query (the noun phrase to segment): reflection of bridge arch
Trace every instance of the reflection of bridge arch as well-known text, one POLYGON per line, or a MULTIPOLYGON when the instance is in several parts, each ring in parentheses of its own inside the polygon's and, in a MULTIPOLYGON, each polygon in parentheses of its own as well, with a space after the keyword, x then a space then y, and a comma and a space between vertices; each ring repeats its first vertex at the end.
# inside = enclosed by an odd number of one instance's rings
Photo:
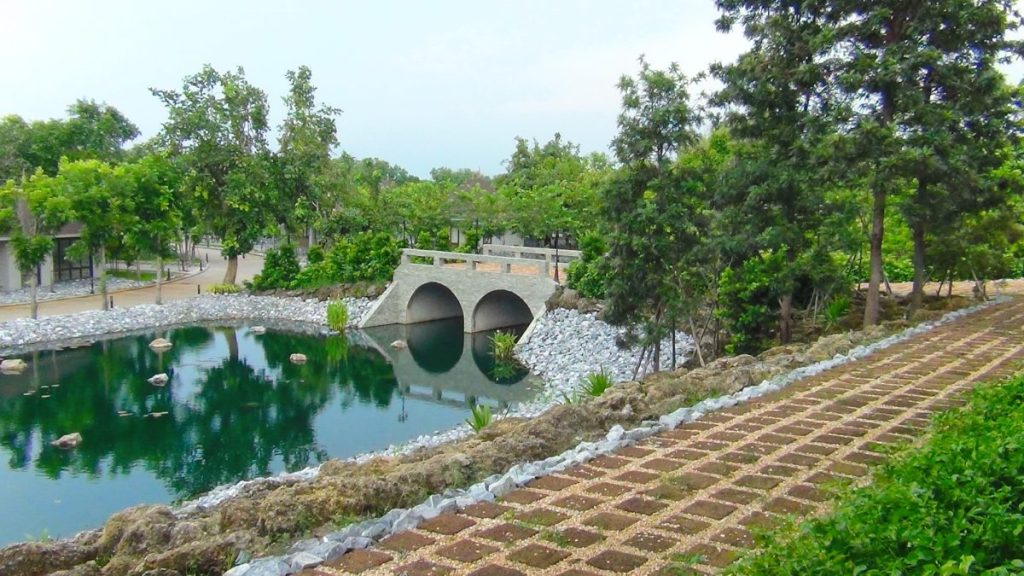
POLYGON ((533 315, 529 307, 521 297, 514 293, 507 290, 500 289, 489 292, 478 301, 473 312, 473 323, 474 331, 484 331, 528 324, 533 321, 533 315))
POLYGON ((426 282, 418 287, 409 298, 406 308, 406 323, 410 324, 450 318, 463 317, 461 304, 451 289, 437 282, 426 282))
POLYGON ((427 372, 435 374, 442 374, 447 372, 457 365, 463 355, 463 343, 462 320, 461 315, 456 318, 450 318, 439 321, 408 325, 405 335, 409 351, 416 363, 427 372), (459 340, 454 342, 453 336, 457 336, 459 340))

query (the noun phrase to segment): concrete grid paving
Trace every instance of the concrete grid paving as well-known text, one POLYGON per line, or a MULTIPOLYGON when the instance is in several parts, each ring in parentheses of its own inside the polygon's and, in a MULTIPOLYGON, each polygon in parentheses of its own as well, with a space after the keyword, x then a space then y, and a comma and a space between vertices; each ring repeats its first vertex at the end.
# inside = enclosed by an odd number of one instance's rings
POLYGON ((1018 299, 987 308, 863 358, 793 384, 781 392, 727 409, 554 475, 538 479, 492 503, 482 503, 426 521, 416 529, 392 536, 369 549, 353 551, 318 568, 303 570, 302 576, 353 574, 512 576, 527 574, 570 576, 629 574, 714 574, 729 565, 741 552, 754 546, 752 530, 769 528, 782 517, 812 515, 827 508, 829 483, 864 480, 871 465, 882 461, 885 445, 912 442, 924 432, 932 414, 961 404, 963 393, 975 384, 1015 374, 1024 362, 1024 300, 1018 299))

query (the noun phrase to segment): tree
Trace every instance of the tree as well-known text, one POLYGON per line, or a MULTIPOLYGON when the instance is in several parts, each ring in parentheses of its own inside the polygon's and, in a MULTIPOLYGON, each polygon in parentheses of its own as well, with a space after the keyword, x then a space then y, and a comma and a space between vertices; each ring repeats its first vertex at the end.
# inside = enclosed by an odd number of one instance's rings
POLYGON ((696 206, 680 193, 670 170, 679 150, 697 141, 696 127, 700 118, 690 105, 688 89, 690 82, 674 63, 666 70, 654 70, 641 58, 638 78, 624 76, 619 83, 622 100, 622 110, 618 118, 619 132, 612 144, 621 167, 604 190, 605 215, 610 224, 609 259, 614 278, 608 288, 607 320, 640 329, 645 345, 652 346, 654 371, 660 368, 660 342, 664 334, 667 307, 678 286, 663 264, 695 241, 692 211, 696 206))
POLYGON ((177 190, 181 182, 181 175, 171 161, 163 155, 154 154, 143 157, 135 162, 116 167, 116 177, 124 180, 128 193, 133 200, 131 213, 126 216, 130 219, 125 236, 125 243, 133 247, 141 254, 154 254, 157 260, 155 304, 162 304, 163 259, 169 252, 169 243, 177 236, 182 220, 182 207, 179 202, 181 197, 177 190))
POLYGON ((791 340, 793 302, 798 278, 807 272, 807 254, 826 239, 821 225, 830 209, 825 199, 830 180, 824 170, 833 143, 838 105, 830 80, 834 63, 815 52, 815 47, 828 42, 832 30, 820 6, 805 6, 763 10, 761 2, 721 0, 717 4, 724 14, 719 25, 726 30, 737 20, 742 21, 745 35, 753 41, 751 49, 731 64, 711 68, 724 85, 714 100, 726 109, 726 121, 733 135, 745 141, 738 149, 738 165, 733 172, 733 185, 725 188, 722 203, 734 209, 726 213, 733 218, 732 236, 746 240, 739 256, 758 258, 767 251, 778 255, 770 298, 778 299, 779 339, 784 344, 791 340))
POLYGON ((499 191, 506 198, 510 228, 524 236, 543 239, 546 244, 554 244, 556 234, 569 233, 578 237, 593 226, 593 220, 586 217, 596 212, 597 199, 596 184, 590 177, 591 166, 586 158, 580 156, 578 146, 562 139, 561 135, 556 133, 553 139, 542 146, 535 141, 532 146, 522 138, 516 138, 516 148, 506 164, 507 172, 496 179, 499 191))
POLYGON ((132 195, 131 181, 123 170, 119 170, 99 160, 83 160, 72 162, 62 160, 60 166, 60 178, 68 198, 74 219, 82 225, 79 238, 71 248, 81 254, 98 254, 99 288, 103 298, 102 309, 109 310, 106 262, 108 252, 111 246, 121 241, 132 225, 135 200, 132 195))
POLYGON ((269 154, 266 141, 268 105, 265 93, 248 83, 241 68, 223 74, 206 65, 199 73, 186 78, 181 91, 150 89, 168 108, 169 119, 163 126, 162 137, 174 157, 180 157, 186 171, 185 186, 201 199, 205 216, 211 231, 221 239, 223 254, 229 259, 224 282, 235 283, 239 256, 252 250, 261 234, 270 224, 276 202, 276 192, 270 184, 269 154))
POLYGON ((110 163, 121 161, 124 157, 124 145, 139 136, 139 130, 130 120, 114 107, 89 100, 79 99, 68 108, 69 119, 64 123, 64 149, 61 155, 71 160, 86 159, 97 159, 110 163))
POLYGON ((23 178, 19 181, 8 180, 0 190, 0 233, 11 233, 11 243, 21 276, 29 279, 31 305, 31 316, 34 320, 38 315, 38 268, 53 251, 53 234, 70 219, 71 207, 67 197, 63 195, 58 181, 46 175, 40 168, 30 178, 23 178))
MULTIPOLYGON (((888 196, 898 192, 910 166, 918 164, 913 146, 920 143, 918 134, 935 133, 932 129, 945 122, 932 122, 938 104, 964 97, 972 108, 989 99, 992 90, 1000 88, 991 81, 993 66, 1009 52, 1020 53, 1021 43, 1007 39, 1008 33, 1018 28, 1020 21, 1011 0, 979 0, 968 3, 957 0, 940 0, 925 2, 871 2, 863 0, 834 0, 827 3, 830 21, 835 23, 835 45, 822 47, 845 55, 835 81, 858 105, 850 133, 856 142, 857 162, 867 162, 871 175, 872 226, 870 238, 871 269, 864 323, 869 326, 879 321, 879 285, 882 279, 882 252, 885 210, 888 196), (964 84, 981 81, 976 87, 964 84)), ((942 162, 949 150, 936 150, 942 162)), ((987 106, 980 106, 977 113, 985 114, 987 106)), ((955 119, 946 126, 958 123, 955 119)))
POLYGON ((311 70, 303 65, 296 71, 289 71, 286 75, 291 86, 289 94, 284 99, 287 109, 287 116, 280 130, 278 160, 281 173, 282 203, 286 214, 303 224, 307 230, 309 246, 313 246, 315 239, 315 223, 327 215, 329 208, 327 202, 330 198, 325 192, 325 173, 327 169, 331 151, 338 143, 335 118, 342 110, 324 105, 317 107, 314 98, 316 89, 311 83, 311 70))

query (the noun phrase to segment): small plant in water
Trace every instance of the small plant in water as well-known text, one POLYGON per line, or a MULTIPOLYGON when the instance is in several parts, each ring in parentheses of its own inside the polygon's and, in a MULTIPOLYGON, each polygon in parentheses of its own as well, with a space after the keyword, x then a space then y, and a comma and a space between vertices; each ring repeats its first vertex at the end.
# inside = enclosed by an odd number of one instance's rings
POLYGON ((506 362, 510 363, 515 361, 514 351, 517 340, 514 334, 502 331, 498 331, 490 338, 492 354, 496 362, 506 362))
POLYGON ((348 319, 348 310, 344 303, 340 301, 330 301, 327 307, 327 323, 330 328, 338 332, 344 332, 348 319))
POLYGON ((832 329, 838 326, 843 319, 849 313, 851 302, 847 296, 838 296, 831 299, 823 311, 825 325, 827 329, 832 329))
POLYGON ((465 421, 473 430, 478 433, 484 428, 491 424, 493 417, 489 405, 475 405, 471 407, 471 417, 465 421))
POLYGON ((588 374, 581 388, 583 393, 592 397, 600 397, 612 384, 611 376, 603 367, 599 372, 588 374))

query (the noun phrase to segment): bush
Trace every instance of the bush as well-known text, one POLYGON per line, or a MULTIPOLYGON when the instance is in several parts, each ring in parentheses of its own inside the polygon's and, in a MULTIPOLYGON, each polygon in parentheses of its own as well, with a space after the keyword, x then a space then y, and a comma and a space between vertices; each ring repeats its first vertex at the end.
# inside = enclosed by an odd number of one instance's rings
POLYGON ((308 265, 296 274, 288 286, 292 288, 313 288, 342 283, 353 283, 363 281, 377 282, 390 280, 399 262, 401 248, 398 241, 392 236, 386 233, 364 233, 340 239, 326 255, 313 256, 308 265))
POLYGON ((330 301, 327 307, 327 322, 329 327, 334 331, 341 332, 345 330, 348 320, 348 310, 344 302, 338 301, 330 301))
POLYGON ((737 270, 727 269, 722 272, 719 283, 719 306, 716 312, 724 322, 730 338, 725 350, 730 354, 756 354, 769 347, 773 342, 778 320, 777 304, 778 296, 772 284, 779 275, 783 254, 776 252, 765 252, 747 260, 737 270))
POLYGON ((314 265, 324 261, 325 257, 325 253, 323 249, 319 246, 313 246, 308 249, 307 254, 307 265, 314 265))
POLYGON ((611 275, 611 271, 604 257, 607 247, 603 237, 597 234, 589 234, 580 239, 581 259, 571 262, 566 272, 566 281, 568 286, 578 292, 582 297, 602 299, 606 296, 606 287, 611 275))
POLYGON ((908 282, 913 280, 914 274, 914 268, 911 261, 904 259, 895 259, 891 261, 883 261, 883 267, 886 277, 890 283, 903 282, 908 282))
POLYGON ((454 250, 458 252, 470 254, 476 253, 482 239, 482 234, 478 228, 470 228, 464 232, 463 243, 454 250))
POLYGON ((288 243, 277 248, 267 251, 262 271, 253 278, 252 285, 253 289, 259 291, 290 288, 301 270, 293 246, 288 243))
POLYGON ((760 553, 733 566, 729 573, 759 576, 801 574, 846 576, 853 574, 1011 575, 1024 572, 1021 538, 1024 527, 1024 377, 1019 376, 1000 385, 981 386, 971 394, 969 407, 940 415, 933 424, 933 435, 923 446, 892 459, 877 472, 871 485, 842 494, 830 515, 807 521, 795 529, 773 535, 773 541, 760 553))
POLYGON ((825 307, 823 311, 826 329, 832 329, 838 326, 849 313, 851 306, 851 302, 850 298, 844 295, 832 297, 825 307))
POLYGON ((210 293, 215 294, 221 295, 226 294, 234 294, 238 293, 242 290, 238 285, 234 284, 216 284, 211 286, 208 290, 210 293))
POLYGON ((399 262, 401 250, 399 243, 392 235, 385 233, 361 233, 338 241, 328 254, 328 261, 332 267, 335 282, 382 281, 390 280, 399 262))

